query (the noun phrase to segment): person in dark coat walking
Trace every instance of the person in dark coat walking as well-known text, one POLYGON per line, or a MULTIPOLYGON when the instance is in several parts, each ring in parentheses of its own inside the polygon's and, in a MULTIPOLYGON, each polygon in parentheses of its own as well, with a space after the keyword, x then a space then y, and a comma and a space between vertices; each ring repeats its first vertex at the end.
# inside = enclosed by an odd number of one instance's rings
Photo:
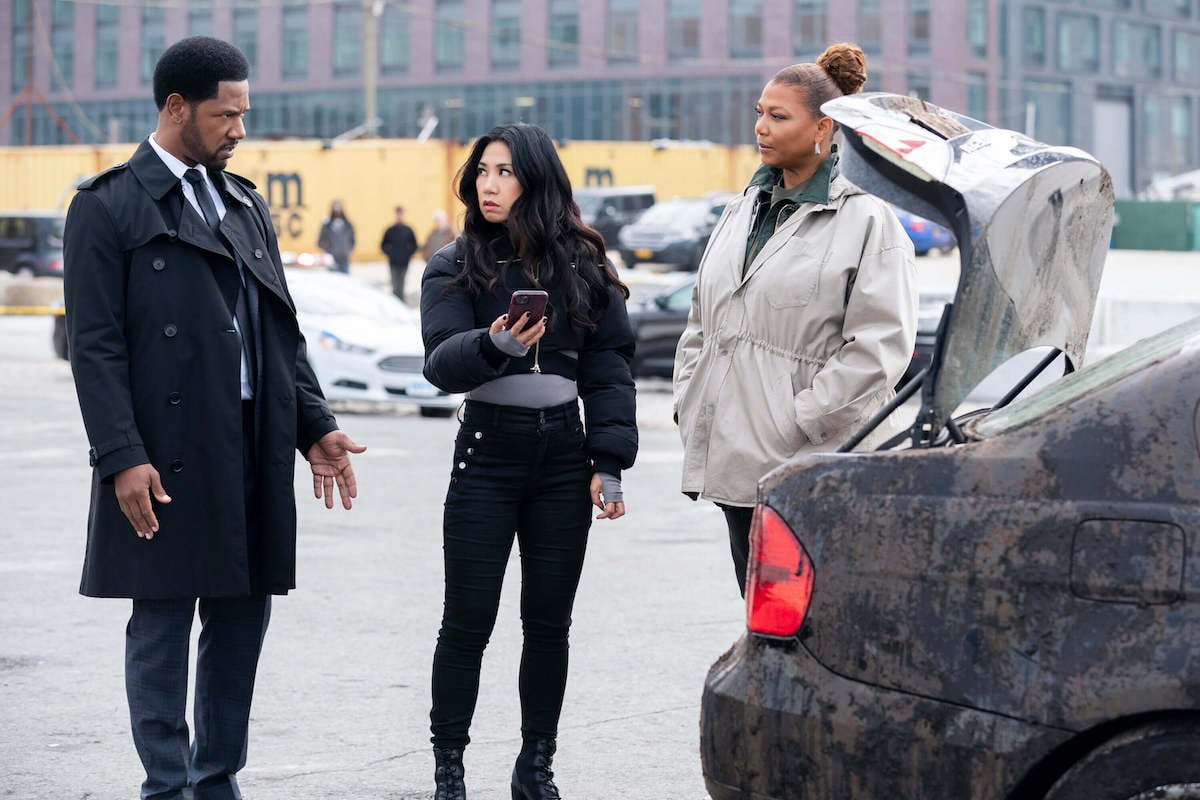
POLYGON ((241 796, 235 776, 245 763, 248 723, 256 669, 274 594, 285 594, 295 586, 296 517, 293 478, 297 448, 310 462, 315 496, 332 509, 335 485, 346 510, 358 492, 348 454, 364 451, 338 429, 305 354, 267 206, 250 181, 224 171, 244 133, 243 116, 249 107, 248 63, 236 48, 218 39, 191 36, 166 49, 154 69, 154 97, 159 110, 157 128, 129 160, 81 183, 67 215, 64 240, 66 320, 71 364, 88 440, 93 475, 81 593, 88 596, 133 598, 126 634, 126 685, 134 742, 147 774, 140 795, 147 800, 236 800, 241 796), (190 633, 197 605, 201 624, 195 674, 194 740, 185 719, 190 633))
POLYGON ((458 177, 457 194, 466 207, 464 231, 455 245, 442 248, 429 263, 422 280, 421 319, 426 355, 424 374, 432 384, 449 392, 468 392, 456 441, 444 516, 445 601, 433 666, 431 724, 437 800, 465 800, 462 758, 478 692, 482 656, 497 615, 505 567, 515 538, 521 555, 521 614, 524 637, 519 680, 522 745, 511 778, 513 800, 553 800, 559 796, 551 768, 567 679, 568 639, 573 603, 582 571, 593 505, 599 519, 615 520, 626 514, 619 475, 634 463, 638 442, 631 365, 635 343, 625 304, 628 292, 605 257, 604 240, 581 220, 565 170, 548 134, 536 125, 518 124, 499 126, 477 140, 458 177), (546 316, 507 314, 513 290, 545 290, 550 302, 546 316))
POLYGON ((342 202, 336 199, 331 205, 329 216, 323 221, 319 232, 318 246, 333 258, 336 270, 345 273, 349 272, 350 255, 356 244, 354 228, 346 216, 342 202))
POLYGON ((416 236, 412 228, 404 222, 404 206, 395 206, 395 223, 386 229, 381 242, 381 249, 388 258, 393 294, 402 301, 405 301, 404 290, 407 271, 411 258, 418 248, 416 236))

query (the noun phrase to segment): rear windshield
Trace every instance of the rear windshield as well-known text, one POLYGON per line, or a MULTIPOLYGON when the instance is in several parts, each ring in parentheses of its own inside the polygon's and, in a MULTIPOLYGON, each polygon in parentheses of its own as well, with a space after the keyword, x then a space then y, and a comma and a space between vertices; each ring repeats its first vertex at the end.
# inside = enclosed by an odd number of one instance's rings
POLYGON ((579 206, 583 216, 590 216, 595 214, 600 208, 602 198, 597 195, 588 195, 576 193, 574 198, 579 206))
POLYGON ((48 222, 44 236, 44 243, 47 248, 54 249, 61 249, 63 245, 64 226, 65 220, 56 218, 48 222))
POLYGON ((990 413, 970 427, 973 432, 985 437, 994 436, 1041 417, 1109 383, 1120 379, 1183 348, 1200 348, 1200 316, 1155 336, 1144 339, 1075 373, 1066 376, 1027 398, 1021 399, 1002 409, 990 413))
POLYGON ((656 224, 665 226, 682 224, 687 225, 695 225, 701 223, 709 215, 711 206, 707 201, 699 199, 673 199, 660 202, 652 206, 640 217, 639 222, 646 225, 656 224))

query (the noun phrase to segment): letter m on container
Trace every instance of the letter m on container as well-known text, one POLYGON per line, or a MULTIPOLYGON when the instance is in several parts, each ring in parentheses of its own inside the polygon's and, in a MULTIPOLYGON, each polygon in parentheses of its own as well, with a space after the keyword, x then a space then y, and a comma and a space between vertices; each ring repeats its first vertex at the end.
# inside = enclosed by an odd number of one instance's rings
POLYGON ((748 568, 746 601, 748 628, 757 635, 778 638, 790 638, 795 636, 805 618, 811 599, 814 577, 813 565, 807 553, 791 528, 774 509, 761 503, 755 507, 750 534, 750 556, 748 568))

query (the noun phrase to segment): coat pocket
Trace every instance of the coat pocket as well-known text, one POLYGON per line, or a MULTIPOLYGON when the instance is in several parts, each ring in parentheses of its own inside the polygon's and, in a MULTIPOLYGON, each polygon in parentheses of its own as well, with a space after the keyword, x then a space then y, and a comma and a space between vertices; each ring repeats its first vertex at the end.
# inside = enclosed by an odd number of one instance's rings
POLYGON ((767 289, 766 296, 769 304, 776 309, 781 309, 805 306, 810 302, 818 289, 822 262, 826 249, 810 242, 793 237, 776 253, 769 258, 776 265, 771 271, 773 277, 767 289))

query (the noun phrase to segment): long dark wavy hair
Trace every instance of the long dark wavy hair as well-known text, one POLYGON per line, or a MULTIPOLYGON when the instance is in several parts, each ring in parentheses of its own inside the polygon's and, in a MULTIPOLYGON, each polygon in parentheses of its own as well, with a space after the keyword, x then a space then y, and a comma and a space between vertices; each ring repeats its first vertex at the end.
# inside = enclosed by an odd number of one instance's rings
POLYGON ((535 286, 546 290, 565 308, 573 327, 592 329, 607 304, 607 286, 616 286, 626 299, 630 293, 608 264, 601 234, 583 223, 567 175, 551 138, 542 128, 524 122, 497 126, 476 141, 468 158, 457 174, 457 195, 466 207, 460 252, 466 266, 454 282, 476 296, 491 293, 502 276, 496 264, 510 253, 519 259, 523 275, 535 286), (476 184, 478 168, 485 147, 498 139, 509 147, 514 174, 523 189, 505 224, 487 222, 480 210, 476 184))

